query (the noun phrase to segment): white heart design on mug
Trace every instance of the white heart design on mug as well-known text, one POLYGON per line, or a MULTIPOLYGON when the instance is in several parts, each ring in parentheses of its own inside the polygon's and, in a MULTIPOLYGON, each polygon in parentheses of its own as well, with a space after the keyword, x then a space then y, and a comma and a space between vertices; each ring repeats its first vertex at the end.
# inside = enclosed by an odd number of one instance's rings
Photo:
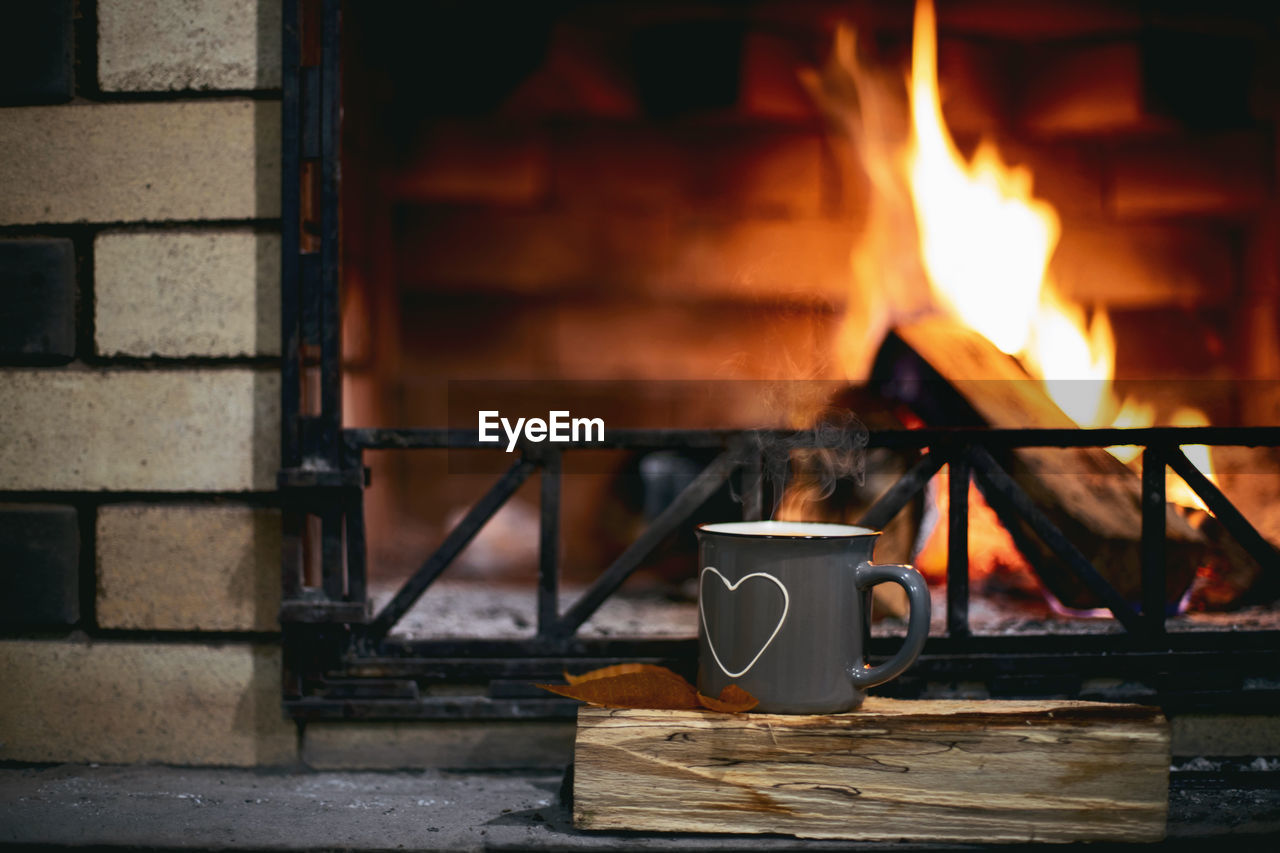
POLYGON ((717 665, 730 678, 740 677, 750 670, 760 658, 776 637, 785 623, 789 608, 789 594, 784 584, 771 574, 764 572, 756 572, 745 575, 736 582, 730 583, 715 567, 707 566, 700 572, 699 587, 699 607, 703 628, 706 634, 708 646, 717 665), (706 619, 704 607, 704 597, 701 593, 701 587, 708 572, 714 573, 731 593, 735 591, 746 581, 752 578, 761 577, 773 582, 781 590, 783 597, 783 611, 775 627, 761 648, 744 668, 736 672, 730 672, 721 661, 717 651, 706 619))

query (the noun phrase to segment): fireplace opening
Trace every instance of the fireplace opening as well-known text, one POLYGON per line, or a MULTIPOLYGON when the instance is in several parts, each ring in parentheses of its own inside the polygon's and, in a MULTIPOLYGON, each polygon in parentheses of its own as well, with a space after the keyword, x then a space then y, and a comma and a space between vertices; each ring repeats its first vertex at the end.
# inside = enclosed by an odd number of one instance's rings
MULTIPOLYGON (((1194 3, 1166 11, 1122 4, 1049 11, 939 2, 932 56, 908 4, 569 4, 489 12, 460 4, 347 4, 341 14, 341 427, 371 476, 361 495, 371 631, 361 647, 378 655, 531 654, 559 664, 594 641, 654 640, 633 656, 671 659, 693 633, 692 524, 750 516, 876 522, 887 529, 877 559, 917 563, 935 588, 935 636, 962 638, 1129 637, 1143 618, 1172 635, 1272 632, 1278 625, 1280 454, 1270 430, 1280 412, 1280 317, 1275 122, 1280 86, 1267 59, 1277 37, 1263 17, 1194 3), (481 407, 529 417, 560 409, 599 418, 626 438, 610 449, 477 449, 473 440, 481 407), (682 505, 687 518, 631 561, 632 548, 729 445, 748 440, 752 459, 682 505), (1009 522, 1025 498, 1070 545, 1068 557, 1038 521, 1009 522), (1002 434, 963 460, 952 431, 1002 434), (1092 440, 1065 435, 1082 429, 1187 428, 1092 440), (822 452, 824 426, 846 437, 846 459, 822 452), (1227 517, 1200 494, 1205 479, 1240 515, 1227 517), (988 321, 1022 307, 1025 324, 995 328, 988 321), (1116 593, 1111 599, 1081 575, 1082 560, 1116 593), (498 482, 501 510, 477 514, 498 482), (917 487, 907 500, 891 500, 904 477, 917 487), (946 290, 956 270, 972 291, 946 290), (1023 429, 1052 436, 1040 446, 1023 429)), ((902 602, 883 597, 874 634, 901 633, 902 602)), ((315 543, 302 586, 323 586, 324 543, 315 543)))

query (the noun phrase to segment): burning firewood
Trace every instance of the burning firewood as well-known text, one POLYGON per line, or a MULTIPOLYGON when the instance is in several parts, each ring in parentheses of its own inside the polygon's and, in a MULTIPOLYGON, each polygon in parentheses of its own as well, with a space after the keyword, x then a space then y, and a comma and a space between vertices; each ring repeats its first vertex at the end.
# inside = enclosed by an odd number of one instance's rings
MULTIPOLYGON (((1191 521, 1217 548, 1216 558, 1201 569, 1190 595, 1190 606, 1199 610, 1229 610, 1250 604, 1274 600, 1280 592, 1280 574, 1275 569, 1275 561, 1265 566, 1260 565, 1217 519, 1205 512, 1192 512, 1191 521)), ((1236 508, 1245 516, 1265 540, 1280 549, 1280 474, 1268 473, 1280 471, 1280 453, 1275 448, 1215 447, 1211 453, 1219 487, 1236 508)))
MULTIPOLYGON (((936 316, 896 327, 881 346, 873 372, 873 383, 888 396, 908 404, 930 425, 1020 428, 1070 428, 1076 425, 1013 358, 1001 352, 983 336, 948 318, 936 316)), ((1142 512, 1140 478, 1103 448, 1019 448, 997 457, 1015 481, 1126 601, 1137 602, 1141 599, 1140 545, 1142 512)), ((1013 523, 1009 532, 1046 587, 1066 606, 1083 610, 1103 605, 1078 576, 1022 523, 1013 523)), ((1175 507, 1167 507, 1166 602, 1179 602, 1211 551, 1206 540, 1175 507)))

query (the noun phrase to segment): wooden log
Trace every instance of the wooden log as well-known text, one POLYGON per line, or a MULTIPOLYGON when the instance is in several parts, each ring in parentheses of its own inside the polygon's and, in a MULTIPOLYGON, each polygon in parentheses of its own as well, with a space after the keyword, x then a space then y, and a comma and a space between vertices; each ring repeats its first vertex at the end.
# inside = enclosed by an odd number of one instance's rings
MULTIPOLYGON (((1229 610, 1246 605, 1271 601, 1280 596, 1280 570, 1274 560, 1262 565, 1249 554, 1219 520, 1203 512, 1191 513, 1190 520, 1212 545, 1216 557, 1201 575, 1191 594, 1191 606, 1200 610, 1229 610)), ((1223 447, 1211 447, 1211 457, 1218 485, 1224 494, 1266 541, 1280 550, 1280 449, 1267 447, 1223 447)))
POLYGON ((574 777, 573 811, 576 828, 678 832, 782 833, 807 838, 973 842, 1156 841, 1164 836, 1168 803, 1169 727, 1158 709, 1140 706, 1072 701, 908 701, 869 697, 859 711, 839 715, 805 716, 585 708, 579 711, 574 777))
MULTIPOLYGON (((936 316, 894 328, 882 347, 873 376, 889 395, 905 399, 926 421, 938 426, 986 426, 1012 428, 1073 428, 1077 426, 1013 358, 1003 353, 979 334, 947 318, 936 316), (919 382, 902 383, 903 372, 919 382)), ((1124 599, 1135 604, 1141 601, 1141 566, 1140 555, 1142 510, 1140 477, 1103 448, 1023 448, 997 456, 1027 495, 1086 557, 1124 599)), ((1211 558, 1207 541, 1174 506, 1166 510, 1166 602, 1171 605, 1182 598, 1200 566, 1211 558)), ((1066 606, 1083 609, 1101 607, 1102 603, 1061 559, 1055 556, 1025 525, 1012 524, 1009 532, 1048 589, 1066 606)))

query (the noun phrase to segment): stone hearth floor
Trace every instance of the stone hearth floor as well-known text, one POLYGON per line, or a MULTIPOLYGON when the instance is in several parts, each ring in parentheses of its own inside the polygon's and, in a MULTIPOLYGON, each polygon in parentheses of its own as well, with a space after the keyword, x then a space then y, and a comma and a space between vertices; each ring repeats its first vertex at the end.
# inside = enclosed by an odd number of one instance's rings
MULTIPOLYGON (((333 772, 190 769, 150 766, 59 766, 0 766, 0 846, 17 850, 83 848, 110 849, 325 851, 484 850, 570 850, 811 851, 851 849, 849 843, 801 841, 782 837, 667 835, 631 833, 588 833, 575 831, 559 794, 563 774, 551 772, 333 772)), ((1200 850, 1209 837, 1229 835, 1250 850, 1260 843, 1272 850, 1280 830, 1280 774, 1260 768, 1254 771, 1177 772, 1172 781, 1168 848, 1200 850)), ((855 845, 868 850, 971 849, 975 847, 882 843, 855 845)))
MULTIPOLYGON (((533 588, 443 579, 434 584, 397 625, 393 634, 406 639, 462 638, 486 639, 532 637, 536 630, 536 600, 533 588)), ((590 638, 624 637, 679 638, 695 636, 697 624, 696 604, 689 596, 682 600, 654 592, 633 592, 624 589, 610 598, 580 629, 579 636, 590 638)), ((1059 635, 1123 634, 1123 629, 1114 618, 1080 618, 1053 612, 1042 600, 1009 603, 975 592, 970 603, 970 625, 978 636, 1059 635)), ((1280 630, 1280 602, 1223 613, 1186 613, 1170 618, 1166 627, 1171 632, 1280 630)), ((932 635, 942 635, 946 629, 946 589, 932 586, 932 635)), ((885 619, 872 627, 875 636, 896 636, 905 632, 905 623, 899 619, 885 619)), ((375 612, 391 598, 399 587, 376 584, 370 586, 375 612)), ((579 586, 561 589, 560 610, 565 611, 585 590, 579 586)))

